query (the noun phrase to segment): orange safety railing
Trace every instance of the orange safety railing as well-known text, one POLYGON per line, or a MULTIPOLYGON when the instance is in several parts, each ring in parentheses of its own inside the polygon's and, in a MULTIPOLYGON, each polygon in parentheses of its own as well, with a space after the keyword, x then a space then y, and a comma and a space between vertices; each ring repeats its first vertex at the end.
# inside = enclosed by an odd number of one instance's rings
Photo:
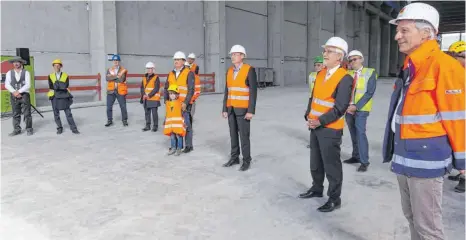
MULTIPOLYGON (((69 75, 70 83, 70 88, 69 86, 70 91, 83 91, 96 90, 98 94, 99 100, 100 102, 101 98, 101 76, 99 72, 97 75, 69 75), (70 81, 72 80, 95 80, 97 81, 95 85, 93 86, 72 86, 74 81, 70 81)), ((48 76, 35 76, 35 81, 46 81, 48 80, 48 76)), ((49 91, 49 89, 47 88, 36 88, 35 91, 37 93, 45 93, 49 91)), ((1 90, 6 90, 6 89, 3 82, 1 85, 1 90)))
MULTIPOLYGON (((213 74, 198 74, 201 79, 201 94, 204 93, 211 92, 215 92, 215 73, 211 73, 213 74)), ((140 82, 141 81, 144 74, 129 74, 131 73, 127 74, 127 78, 139 78, 139 83, 129 83, 127 84, 129 89, 133 89, 137 88, 138 89, 141 87, 140 82)), ((137 92, 139 93, 130 93, 125 97, 128 99, 137 99, 141 97, 139 91, 137 92)), ((161 95, 163 98, 163 91, 166 80, 164 80, 160 79, 161 83, 160 90, 161 95)), ((161 78, 167 78, 169 74, 156 74, 161 78)))

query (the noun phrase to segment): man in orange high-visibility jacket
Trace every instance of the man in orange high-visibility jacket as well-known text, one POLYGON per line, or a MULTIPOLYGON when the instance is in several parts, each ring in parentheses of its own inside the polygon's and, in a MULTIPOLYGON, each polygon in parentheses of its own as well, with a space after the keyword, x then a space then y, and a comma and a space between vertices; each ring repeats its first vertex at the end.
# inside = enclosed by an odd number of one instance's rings
POLYGON ((191 100, 194 94, 195 83, 195 77, 194 73, 189 70, 185 65, 186 57, 184 53, 179 51, 174 54, 174 69, 168 75, 166 83, 164 87, 165 91, 164 96, 164 100, 166 103, 169 99, 168 88, 172 85, 177 85, 179 92, 179 98, 182 103, 183 116, 186 126, 185 147, 182 153, 188 153, 193 150, 193 131, 192 127, 191 122, 192 117, 190 112, 192 107, 191 100))
POLYGON ((401 52, 407 55, 403 68, 396 82, 389 106, 383 146, 383 154, 384 162, 392 162, 391 171, 397 174, 401 198, 402 210, 410 225, 411 239, 430 239, 441 240, 445 239, 442 217, 443 177, 454 167, 464 173, 465 165, 465 83, 464 68, 455 60, 441 51, 436 41, 439 23, 439 14, 437 10, 428 4, 416 2, 405 6, 391 23, 397 25, 395 39, 398 43, 401 52))
MULTIPOLYGON (((195 92, 193 97, 191 101, 192 106, 191 111, 191 115, 193 118, 195 111, 196 105, 196 101, 199 97, 201 93, 201 83, 199 75, 199 66, 194 62, 196 57, 194 53, 190 53, 188 56, 188 58, 187 63, 190 69, 195 75, 195 92)), ((191 123, 192 125, 192 120, 191 123)))
POLYGON ((119 55, 112 56, 113 66, 107 70, 106 78, 107 84, 107 117, 108 119, 107 124, 104 125, 107 127, 113 125, 113 105, 116 99, 118 102, 121 110, 123 126, 129 126, 127 121, 128 117, 126 105, 126 97, 128 90, 126 82, 126 78, 127 70, 120 65, 120 60, 121 60, 119 55))
POLYGON ((223 105, 223 117, 228 119, 230 132, 231 148, 231 153, 230 160, 222 166, 229 167, 240 163, 239 157, 240 153, 239 139, 241 141, 241 151, 243 155, 243 162, 239 170, 244 171, 249 169, 251 160, 250 133, 250 122, 255 112, 257 93, 257 77, 254 67, 242 62, 246 56, 246 52, 244 47, 240 45, 234 45, 230 51, 231 59, 233 64, 228 70, 226 76, 226 82, 223 105))
POLYGON ((142 131, 148 131, 152 129, 150 127, 151 123, 151 115, 153 122, 152 132, 157 132, 158 128, 158 108, 160 105, 160 80, 157 74, 155 74, 155 64, 152 62, 148 62, 146 65, 146 73, 143 77, 140 88, 141 96, 140 103, 144 106, 145 114, 146 124, 142 131))
POLYGON ((312 186, 309 190, 299 195, 300 198, 305 198, 322 197, 324 188, 323 184, 326 175, 329 183, 327 194, 329 198, 325 204, 317 209, 319 212, 330 212, 341 207, 341 193, 343 176, 342 167, 342 163, 340 158, 341 146, 344 124, 344 115, 350 103, 353 79, 341 65, 345 55, 348 53, 348 45, 346 41, 339 37, 332 37, 322 47, 324 48, 323 55, 325 68, 317 74, 313 90, 312 96, 309 100, 308 107, 306 113, 307 115, 308 125, 311 130, 310 137, 310 146, 311 150, 310 159, 310 169, 313 181, 312 186))

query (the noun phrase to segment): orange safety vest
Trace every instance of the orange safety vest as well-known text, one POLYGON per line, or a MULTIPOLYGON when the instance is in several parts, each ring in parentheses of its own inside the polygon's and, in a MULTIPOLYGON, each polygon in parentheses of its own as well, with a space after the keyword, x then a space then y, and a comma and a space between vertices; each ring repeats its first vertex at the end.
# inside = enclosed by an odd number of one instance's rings
POLYGON ((174 72, 172 71, 170 72, 168 76, 168 82, 170 87, 170 84, 174 84, 178 86, 179 93, 179 97, 180 101, 184 101, 187 95, 188 91, 188 85, 187 83, 188 75, 190 71, 189 69, 185 67, 180 73, 177 79, 176 76, 174 72))
MULTIPOLYGON (((158 76, 154 74, 154 75, 151 79, 150 78, 148 83, 147 84, 147 79, 145 75, 143 78, 143 85, 145 94, 148 95, 152 92, 155 87, 155 83, 158 76)), ((155 95, 150 98, 148 98, 148 100, 153 101, 160 101, 160 92, 157 92, 155 95)))
POLYGON ((199 97, 201 93, 201 83, 199 75, 196 75, 195 73, 195 91, 193 96, 191 100, 191 104, 193 104, 199 97))
MULTIPOLYGON (((128 89, 126 81, 125 82, 117 83, 115 81, 111 80, 112 81, 107 81, 107 91, 114 91, 116 86, 119 95, 127 95, 128 91, 128 89)), ((121 66, 120 65, 117 75, 120 79, 123 74, 127 74, 127 70, 121 66)), ((112 75, 116 75, 112 72, 116 69, 112 66, 109 70, 109 73, 112 75)))
POLYGON ((190 72, 191 70, 194 74, 195 73, 197 66, 196 62, 195 64, 194 62, 190 67, 190 72))
MULTIPOLYGON (((312 101, 311 110, 308 116, 309 119, 315 119, 331 110, 335 104, 335 100, 332 96, 340 82, 347 73, 346 69, 338 68, 334 74, 330 78, 325 81, 325 77, 327 73, 328 69, 324 69, 320 71, 317 75, 315 82, 312 101)), ((325 127, 340 130, 344 129, 344 117, 341 118, 333 122, 326 125, 325 127)))
POLYGON ((174 133, 181 136, 185 136, 186 132, 186 130, 184 120, 182 114, 182 102, 178 97, 178 99, 171 101, 167 102, 166 107, 166 115, 164 125, 164 135, 170 136, 173 132, 174 133))
POLYGON ((246 84, 247 79, 249 70, 251 66, 243 63, 235 79, 233 71, 234 71, 234 66, 232 66, 228 69, 227 76, 227 86, 228 92, 227 107, 242 108, 249 108, 249 88, 246 84))

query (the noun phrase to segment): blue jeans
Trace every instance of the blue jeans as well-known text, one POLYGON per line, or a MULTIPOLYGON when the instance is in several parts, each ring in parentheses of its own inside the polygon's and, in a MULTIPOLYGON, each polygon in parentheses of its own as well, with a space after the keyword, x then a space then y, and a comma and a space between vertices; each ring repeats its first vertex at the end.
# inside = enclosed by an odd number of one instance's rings
POLYGON ((183 137, 179 135, 172 133, 170 137, 171 137, 171 148, 174 149, 182 149, 183 147, 183 137))
POLYGON ((358 111, 353 115, 347 113, 345 117, 351 137, 353 148, 352 157, 357 159, 363 164, 369 164, 369 150, 368 141, 366 133, 366 127, 367 119, 370 113, 366 111, 358 111))

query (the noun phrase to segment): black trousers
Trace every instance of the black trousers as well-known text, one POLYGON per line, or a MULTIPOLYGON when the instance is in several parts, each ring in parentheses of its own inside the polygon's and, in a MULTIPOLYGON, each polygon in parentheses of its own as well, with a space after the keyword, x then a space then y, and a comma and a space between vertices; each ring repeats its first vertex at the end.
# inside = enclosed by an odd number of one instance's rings
POLYGON ((340 199, 343 178, 342 165, 340 157, 343 130, 336 130, 328 128, 319 128, 311 131, 310 136, 310 168, 313 181, 311 189, 312 191, 322 193, 324 189, 323 183, 326 176, 329 183, 329 187, 327 193, 328 197, 332 200, 336 200, 340 199))
POLYGON ((24 120, 26 124, 26 128, 27 130, 32 129, 32 121, 31 108, 30 97, 29 93, 23 93, 21 98, 18 99, 11 94, 10 96, 10 100, 12 108, 13 118, 13 126, 15 131, 21 131, 21 125, 20 127, 21 119, 21 113, 25 114, 24 115, 24 120))
POLYGON ((158 108, 156 107, 152 108, 144 108, 145 112, 146 126, 150 126, 151 124, 151 116, 152 114, 153 126, 156 128, 158 128, 158 108))
MULTIPOLYGON (((57 106, 57 102, 53 100, 52 101, 52 110, 53 108, 54 117, 57 127, 57 129, 61 129, 63 128, 60 117, 60 111, 57 106)), ((69 125, 71 130, 77 130, 77 127, 73 118, 71 111, 72 110, 68 107, 69 108, 64 109, 65 114, 68 124, 69 125)))
POLYGON ((121 111, 122 116, 122 120, 125 121, 129 118, 128 117, 126 105, 126 96, 121 95, 117 93, 108 93, 107 98, 107 117, 109 121, 112 121, 113 119, 113 105, 116 99, 118 101, 121 111))
POLYGON ((244 119, 245 115, 236 115, 233 110, 229 113, 228 120, 230 132, 231 148, 231 159, 235 159, 239 158, 240 152, 240 146, 239 144, 241 139, 241 149, 243 157, 243 161, 251 162, 250 132, 250 120, 244 119), (239 132, 239 137, 238 135, 239 132))

